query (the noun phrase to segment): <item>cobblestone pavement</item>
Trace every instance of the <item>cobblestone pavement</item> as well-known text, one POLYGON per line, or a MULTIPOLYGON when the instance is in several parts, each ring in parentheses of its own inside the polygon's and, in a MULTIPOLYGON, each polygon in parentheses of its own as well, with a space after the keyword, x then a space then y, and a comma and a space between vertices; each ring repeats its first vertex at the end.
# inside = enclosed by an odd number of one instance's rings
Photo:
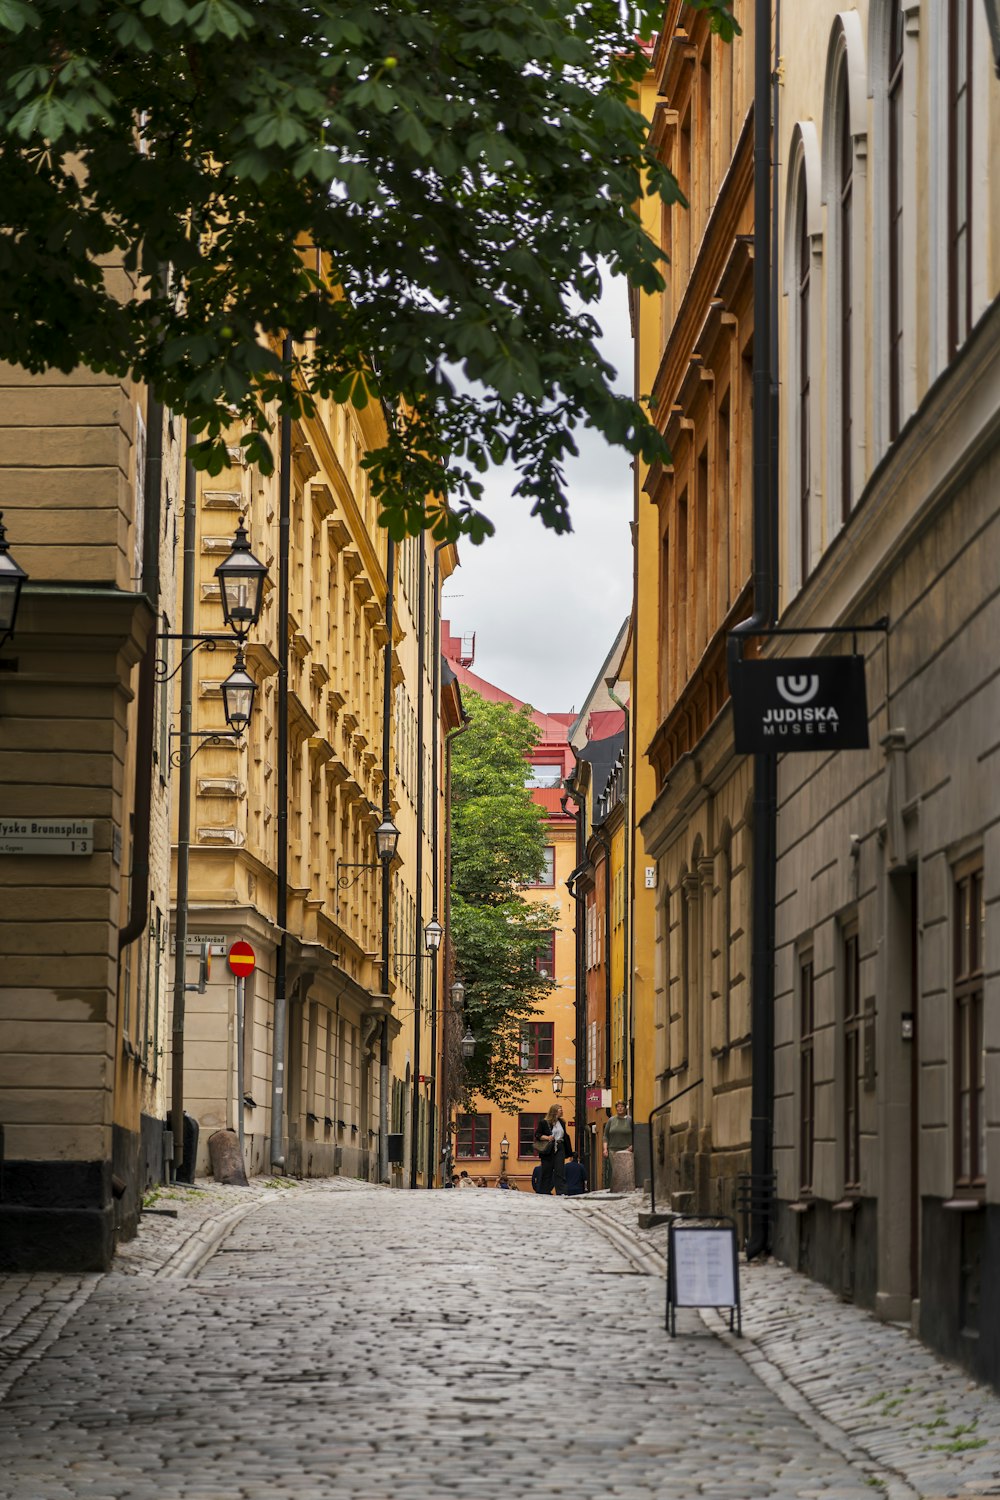
MULTIPOLYGON (((594 1198, 575 1204, 521 1194, 392 1192, 341 1181, 282 1189, 210 1190, 159 1200, 179 1218, 152 1217, 107 1276, 8 1278, 0 1287, 0 1500, 399 1500, 622 1497, 626 1500, 750 1500, 751 1496, 853 1500, 873 1494, 913 1495, 904 1466, 868 1456, 836 1426, 842 1409, 800 1395, 779 1370, 780 1343, 796 1341, 796 1301, 781 1290, 782 1273, 744 1274, 747 1327, 758 1316, 757 1295, 791 1309, 778 1335, 766 1310, 759 1320, 771 1343, 744 1341, 757 1366, 695 1313, 682 1314, 679 1337, 671 1342, 663 1331, 663 1284, 649 1238, 635 1232, 635 1203, 594 1198)), ((855 1359, 857 1407, 875 1431, 893 1427, 891 1378, 860 1371, 855 1359)), ((948 1481, 922 1494, 988 1494, 966 1459, 985 1459, 987 1448, 955 1454, 948 1481)), ((801 1349, 806 1389, 825 1360, 821 1342, 801 1349)), ((932 1360, 950 1402, 954 1372, 932 1360)), ((970 1392, 995 1422, 996 1403, 974 1386, 970 1392)))
MULTIPOLYGON (((854 1450, 876 1463, 878 1473, 904 1478, 911 1491, 922 1496, 1000 1496, 1000 1398, 961 1369, 937 1357, 903 1326, 885 1323, 779 1263, 741 1264, 744 1338, 740 1350, 755 1372, 819 1432, 839 1431, 854 1450)), ((648 1197, 635 1193, 614 1198, 596 1194, 569 1204, 571 1210, 606 1225, 664 1266, 667 1232, 665 1224, 644 1232, 637 1228, 638 1211, 649 1208, 648 1197)), ((719 1313, 705 1312, 704 1324, 719 1334, 724 1324, 719 1313)))

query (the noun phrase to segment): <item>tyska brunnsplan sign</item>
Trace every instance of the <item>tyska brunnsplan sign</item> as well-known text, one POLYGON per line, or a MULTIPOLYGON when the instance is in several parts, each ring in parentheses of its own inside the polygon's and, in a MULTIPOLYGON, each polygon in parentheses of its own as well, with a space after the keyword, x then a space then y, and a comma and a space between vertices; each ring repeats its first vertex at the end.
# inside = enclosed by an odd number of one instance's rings
POLYGON ((739 753, 777 753, 868 748, 869 741, 864 659, 860 654, 834 657, 739 661, 732 669, 731 689, 734 713, 735 750, 739 753))

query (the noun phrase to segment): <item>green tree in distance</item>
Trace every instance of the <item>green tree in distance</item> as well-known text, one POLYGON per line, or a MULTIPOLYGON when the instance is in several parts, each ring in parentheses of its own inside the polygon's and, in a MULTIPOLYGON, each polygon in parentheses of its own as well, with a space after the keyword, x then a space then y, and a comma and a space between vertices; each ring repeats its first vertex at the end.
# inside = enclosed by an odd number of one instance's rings
MULTIPOLYGON (((635 206, 646 193, 677 200, 677 183, 648 150, 645 123, 632 104, 648 60, 637 38, 663 21, 660 0, 262 0, 0 0, 0 357, 36 372, 78 366, 144 380, 191 426, 193 462, 215 474, 226 464, 226 437, 238 423, 249 459, 270 468, 269 424, 276 410, 301 414, 322 397, 361 406, 376 398, 398 415, 387 444, 366 458, 384 522, 396 538, 427 525, 426 496, 446 496, 450 509, 431 513, 436 536, 482 538, 493 528, 479 508, 483 474, 493 463, 513 462, 518 492, 556 532, 570 529, 564 462, 583 423, 650 461, 666 452, 642 405, 613 391, 593 314, 605 265, 646 291, 659 289, 661 252, 644 232, 635 206), (290 365, 280 355, 285 333, 296 341, 290 365)), ((734 32, 729 0, 690 0, 726 38, 734 32)))
POLYGON ((478 1093, 508 1111, 526 1100, 527 1092, 520 1066, 520 1024, 531 1018, 553 982, 538 973, 534 963, 543 950, 546 934, 558 926, 559 914, 545 904, 525 901, 522 888, 539 878, 544 864, 544 815, 526 786, 526 756, 540 737, 527 708, 518 712, 506 703, 492 703, 467 690, 462 697, 470 722, 465 732, 454 740, 452 756, 452 870, 451 917, 456 973, 466 987, 465 1010, 478 1044, 473 1058, 465 1063, 466 1098, 478 1093))

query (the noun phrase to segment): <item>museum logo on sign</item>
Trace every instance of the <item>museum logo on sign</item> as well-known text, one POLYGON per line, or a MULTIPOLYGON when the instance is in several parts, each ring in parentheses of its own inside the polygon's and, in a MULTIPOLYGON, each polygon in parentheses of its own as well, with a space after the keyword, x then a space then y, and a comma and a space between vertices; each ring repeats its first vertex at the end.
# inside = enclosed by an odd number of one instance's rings
POLYGON ((869 742, 864 660, 859 654, 827 658, 812 658, 777 661, 740 660, 733 669, 731 686, 734 712, 735 749, 740 753, 757 753, 868 748, 869 742))

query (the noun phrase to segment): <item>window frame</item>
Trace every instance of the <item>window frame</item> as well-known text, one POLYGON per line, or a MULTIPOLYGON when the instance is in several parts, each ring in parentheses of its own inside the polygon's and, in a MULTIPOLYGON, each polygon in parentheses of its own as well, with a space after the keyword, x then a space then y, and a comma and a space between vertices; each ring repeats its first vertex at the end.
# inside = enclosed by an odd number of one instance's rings
POLYGON ((947 133, 947 241, 946 248, 948 357, 953 358, 968 338, 972 327, 972 266, 973 177, 972 168, 974 39, 973 34, 973 0, 949 0, 946 12, 946 71, 945 76, 947 133), (964 48, 964 81, 958 81, 959 47, 964 48), (964 164, 959 159, 959 123, 964 131, 964 164), (960 35, 962 16, 965 21, 964 36, 960 35), (964 274, 964 287, 959 277, 960 267, 964 274))
POLYGON ((954 870, 952 963, 954 1018, 954 1055, 953 1104, 955 1193, 980 1198, 986 1193, 985 1051, 984 1032, 985 1010, 985 977, 983 968, 985 929, 984 871, 981 853, 963 862, 954 870), (969 1112, 967 1138, 964 1126, 964 1101, 967 1095, 969 1112), (972 913, 974 906, 979 919, 963 921, 963 912, 972 913))
POLYGON ((888 434, 891 443, 901 431, 904 393, 903 235, 904 225, 904 90, 905 24, 900 0, 892 0, 889 40, 889 61, 886 94, 887 122, 888 304, 888 434))
POLYGON ((554 1021, 522 1021, 520 1029, 520 1067, 522 1074, 551 1075, 555 1072, 555 1048, 554 1021), (547 1052, 550 1061, 547 1066, 539 1060, 547 1052))
POLYGON ((846 54, 838 73, 839 134, 837 168, 837 199, 839 254, 839 335, 840 417, 841 431, 839 488, 842 523, 848 521, 853 505, 853 406, 852 368, 854 165, 854 146, 850 123, 850 102, 846 54))
POLYGON ((555 965, 556 933, 555 929, 549 929, 543 935, 547 941, 547 948, 536 955, 534 961, 534 970, 542 977, 554 979, 555 975, 555 965))
POLYGON ((529 1160, 535 1157, 534 1144, 534 1133, 539 1121, 545 1117, 545 1111, 539 1112, 519 1112, 518 1120, 517 1160, 529 1160))
POLYGON ((843 1034, 842 1038, 843 1082, 841 1109, 843 1136, 843 1155, 844 1191, 846 1195, 858 1195, 861 1190, 861 1141, 860 1118, 864 1019, 860 988, 860 945, 857 921, 845 926, 842 937, 843 977, 843 1034))
POLYGON ((813 952, 811 948, 800 953, 798 964, 799 1054, 799 1191, 802 1197, 811 1197, 814 1193, 815 1165, 816 1085, 815 1066, 815 976, 813 952))
POLYGON ((556 883, 555 874, 555 844, 550 844, 544 845, 545 865, 538 879, 527 883, 527 889, 553 889, 556 883))
POLYGON ((492 1158, 492 1115, 488 1113, 460 1113, 456 1118, 455 1157, 456 1161, 484 1161, 492 1158), (471 1151, 464 1150, 462 1142, 463 1122, 473 1121, 471 1129, 471 1151), (486 1152, 478 1152, 476 1148, 479 1134, 483 1127, 479 1122, 485 1121, 485 1131, 487 1147, 486 1152))
POLYGON ((800 557, 801 579, 803 585, 809 576, 811 560, 812 463, 811 446, 811 378, 810 363, 811 341, 811 249, 808 222, 808 192, 803 165, 799 175, 796 209, 796 258, 795 283, 798 324, 797 333, 798 375, 796 393, 798 416, 798 502, 800 526, 800 557))

